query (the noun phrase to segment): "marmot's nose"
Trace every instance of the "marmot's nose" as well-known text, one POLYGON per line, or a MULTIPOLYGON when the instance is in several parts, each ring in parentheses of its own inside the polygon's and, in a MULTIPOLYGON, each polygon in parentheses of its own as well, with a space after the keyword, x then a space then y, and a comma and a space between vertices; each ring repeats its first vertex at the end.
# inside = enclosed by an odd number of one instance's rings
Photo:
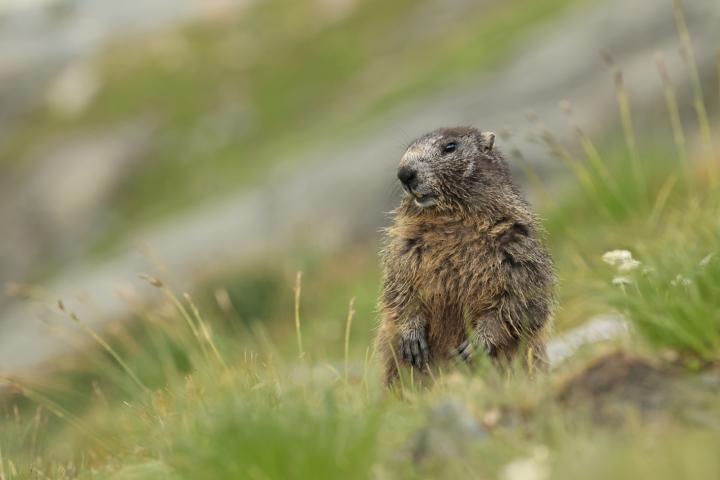
POLYGON ((412 187, 415 179, 416 179, 417 173, 414 169, 408 166, 403 166, 398 169, 397 177, 404 185, 408 187, 412 187))

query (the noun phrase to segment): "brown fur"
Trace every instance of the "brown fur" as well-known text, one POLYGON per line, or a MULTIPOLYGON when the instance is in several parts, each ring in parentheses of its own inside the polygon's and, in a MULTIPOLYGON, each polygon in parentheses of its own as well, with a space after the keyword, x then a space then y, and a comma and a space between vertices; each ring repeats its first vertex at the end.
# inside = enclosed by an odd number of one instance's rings
POLYGON ((385 232, 385 245, 381 255, 384 268, 384 284, 380 303, 381 321, 376 342, 384 366, 386 383, 390 385, 398 376, 398 367, 411 363, 403 354, 412 339, 425 338, 430 356, 429 361, 414 366, 422 370, 452 358, 464 342, 469 341, 476 351, 484 350, 495 360, 510 360, 516 356, 521 345, 528 345, 533 359, 544 361, 543 328, 551 317, 554 278, 551 258, 541 242, 541 226, 512 180, 506 162, 493 146, 493 137, 471 128, 439 129, 413 142, 403 157, 400 165, 418 170, 418 179, 414 190, 406 187, 407 194, 393 214, 395 222, 385 232), (434 198, 434 205, 423 208, 414 200, 427 193, 434 198), (443 152, 449 141, 457 145, 453 152, 443 152))

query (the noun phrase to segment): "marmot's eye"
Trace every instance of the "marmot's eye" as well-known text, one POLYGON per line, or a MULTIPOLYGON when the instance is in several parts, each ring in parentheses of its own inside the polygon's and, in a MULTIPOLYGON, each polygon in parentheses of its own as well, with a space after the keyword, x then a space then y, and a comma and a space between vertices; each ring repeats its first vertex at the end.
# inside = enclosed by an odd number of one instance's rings
POLYGON ((445 153, 450 153, 455 151, 457 147, 457 143, 455 142, 449 142, 442 147, 442 151, 445 155, 445 153))

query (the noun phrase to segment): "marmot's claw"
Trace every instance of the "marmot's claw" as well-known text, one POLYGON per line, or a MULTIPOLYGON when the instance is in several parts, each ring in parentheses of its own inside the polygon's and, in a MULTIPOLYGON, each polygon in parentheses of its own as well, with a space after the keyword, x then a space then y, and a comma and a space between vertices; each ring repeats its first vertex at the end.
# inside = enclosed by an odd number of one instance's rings
POLYGON ((492 347, 479 336, 474 336, 467 339, 460 344, 452 354, 464 362, 467 362, 474 357, 477 351, 481 350, 490 357, 492 353, 492 347))
POLYGON ((401 341, 400 350, 402 359, 410 365, 419 369, 422 368, 429 363, 430 356, 427 342, 422 334, 418 334, 402 338, 401 341))

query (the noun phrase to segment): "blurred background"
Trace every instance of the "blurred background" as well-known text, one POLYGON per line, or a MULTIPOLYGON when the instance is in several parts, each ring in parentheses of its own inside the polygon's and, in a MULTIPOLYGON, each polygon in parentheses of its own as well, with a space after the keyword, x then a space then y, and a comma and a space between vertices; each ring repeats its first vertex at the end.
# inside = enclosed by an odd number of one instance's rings
MULTIPOLYGON (((532 202, 544 215, 572 185, 571 177, 551 152, 555 140, 571 153, 582 149, 582 135, 589 134, 608 151, 624 143, 616 96, 626 92, 645 149, 672 149, 665 95, 670 81, 683 119, 695 119, 691 89, 696 81, 703 86, 710 115, 717 113, 720 4, 717 0, 685 0, 683 14, 693 41, 698 76, 687 68, 688 52, 680 50, 673 2, 662 0, 302 0, 146 0, 141 3, 106 0, 0 0, 0 283, 6 290, 0 301, 0 371, 18 373, 47 362, 70 347, 53 332, 57 299, 95 327, 133 318, 133 306, 153 301, 156 292, 136 275, 147 272, 181 291, 189 290, 218 315, 231 309, 244 322, 291 322, 295 272, 303 271, 304 317, 308 335, 339 343, 349 298, 355 297, 360 338, 370 339, 380 275, 377 258, 381 228, 399 197, 393 172, 408 141, 439 126, 470 125, 499 133, 498 141, 532 202)), ((558 329, 587 318, 593 309, 568 307, 558 315, 558 329)), ((559 230, 551 221, 549 242, 560 265, 566 261, 559 230)), ((689 146, 700 133, 692 120, 686 128, 689 146)))

